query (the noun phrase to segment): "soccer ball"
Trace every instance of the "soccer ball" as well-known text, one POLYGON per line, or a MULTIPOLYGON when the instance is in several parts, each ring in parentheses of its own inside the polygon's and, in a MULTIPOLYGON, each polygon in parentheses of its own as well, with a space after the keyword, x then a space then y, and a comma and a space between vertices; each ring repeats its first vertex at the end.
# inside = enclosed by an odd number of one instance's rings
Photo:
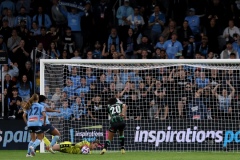
POLYGON ((86 146, 83 146, 81 150, 81 153, 84 154, 89 154, 90 153, 90 149, 86 146))

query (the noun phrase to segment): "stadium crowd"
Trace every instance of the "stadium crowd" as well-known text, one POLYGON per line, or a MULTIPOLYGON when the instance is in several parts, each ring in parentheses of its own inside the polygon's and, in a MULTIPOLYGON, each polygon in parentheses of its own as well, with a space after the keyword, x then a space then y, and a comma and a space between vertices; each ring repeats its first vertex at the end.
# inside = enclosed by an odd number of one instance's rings
MULTIPOLYGON (((58 0, 48 0, 44 1, 32 0, 2 0, 0 6, 1 21, 0 36, 0 52, 7 52, 9 59, 9 64, 2 67, 4 86, 4 117, 14 116, 20 120, 22 116, 21 101, 28 100, 33 91, 39 92, 40 83, 39 72, 40 68, 39 63, 40 59, 238 59, 240 54, 240 0, 234 0, 129 0, 123 0, 120 7, 116 1, 98 0, 75 0, 83 6, 83 10, 72 8, 58 4, 58 0), (117 14, 112 14, 115 8, 117 14)), ((184 66, 177 66, 155 69, 143 70, 106 70, 78 67, 65 68, 64 85, 59 83, 59 87, 52 88, 50 82, 46 82, 45 93, 49 101, 49 106, 60 109, 61 114, 53 114, 49 116, 58 116, 71 120, 79 120, 83 118, 98 119, 107 119, 105 103, 108 97, 116 96, 128 106, 127 119, 141 119, 156 118, 163 119, 172 118, 209 119, 236 118, 238 97, 239 71, 207 69, 184 66)))

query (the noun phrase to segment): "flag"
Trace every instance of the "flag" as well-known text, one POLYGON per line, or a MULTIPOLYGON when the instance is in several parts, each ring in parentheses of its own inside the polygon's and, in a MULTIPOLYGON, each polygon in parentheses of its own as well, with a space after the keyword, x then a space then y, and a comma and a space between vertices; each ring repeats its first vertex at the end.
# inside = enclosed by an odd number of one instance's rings
POLYGON ((75 8, 79 9, 83 11, 85 11, 85 7, 84 9, 83 4, 81 0, 59 0, 58 4, 61 5, 75 8))

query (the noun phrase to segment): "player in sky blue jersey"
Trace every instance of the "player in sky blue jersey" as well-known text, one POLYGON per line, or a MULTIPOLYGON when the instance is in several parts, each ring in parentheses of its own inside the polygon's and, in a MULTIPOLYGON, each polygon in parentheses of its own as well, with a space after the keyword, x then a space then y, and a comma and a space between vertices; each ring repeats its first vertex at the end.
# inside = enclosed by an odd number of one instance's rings
MULTIPOLYGON (((47 145, 47 149, 52 153, 54 154, 55 153, 52 148, 54 145, 58 140, 60 136, 60 132, 52 125, 51 124, 48 118, 48 116, 46 113, 46 125, 42 127, 42 129, 45 133, 49 133, 50 135, 55 136, 52 139, 51 144, 49 141, 45 136, 43 139, 44 143, 47 145)), ((39 98, 39 103, 45 107, 43 108, 47 111, 45 112, 56 112, 60 113, 60 111, 54 110, 50 108, 46 102, 47 98, 43 95, 40 95, 39 98)))
POLYGON ((27 124, 29 132, 30 132, 31 136, 31 140, 29 143, 28 148, 28 152, 26 156, 27 157, 35 156, 35 148, 40 145, 42 138, 43 140, 43 135, 42 126, 45 126, 46 124, 46 115, 44 107, 38 103, 39 99, 39 97, 37 94, 33 94, 31 98, 29 100, 23 107, 24 111, 23 118, 24 122, 27 124), (41 119, 41 118, 43 118, 43 123, 41 119), (37 134, 37 138, 36 136, 37 134))

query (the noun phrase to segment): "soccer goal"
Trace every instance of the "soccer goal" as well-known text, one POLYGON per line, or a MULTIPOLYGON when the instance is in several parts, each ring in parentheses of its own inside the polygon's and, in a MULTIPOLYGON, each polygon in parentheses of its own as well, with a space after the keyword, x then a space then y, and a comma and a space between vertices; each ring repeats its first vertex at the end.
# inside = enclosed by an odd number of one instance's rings
MULTIPOLYGON (((125 146, 127 151, 214 151, 231 150, 236 152, 239 148, 240 137, 239 122, 239 91, 240 87, 239 60, 131 60, 61 60, 45 59, 40 61, 40 78, 41 82, 40 93, 48 97, 48 102, 50 106, 61 111, 61 114, 53 113, 49 115, 53 123, 61 132, 61 141, 65 141, 78 142, 82 140, 93 141, 97 139, 104 143, 109 125, 109 118, 106 109, 106 104, 109 97, 116 97, 127 105, 125 137, 125 146)), ((108 149, 115 151, 120 149, 117 134, 108 149)), ((42 144, 41 151, 45 150, 42 144)))

